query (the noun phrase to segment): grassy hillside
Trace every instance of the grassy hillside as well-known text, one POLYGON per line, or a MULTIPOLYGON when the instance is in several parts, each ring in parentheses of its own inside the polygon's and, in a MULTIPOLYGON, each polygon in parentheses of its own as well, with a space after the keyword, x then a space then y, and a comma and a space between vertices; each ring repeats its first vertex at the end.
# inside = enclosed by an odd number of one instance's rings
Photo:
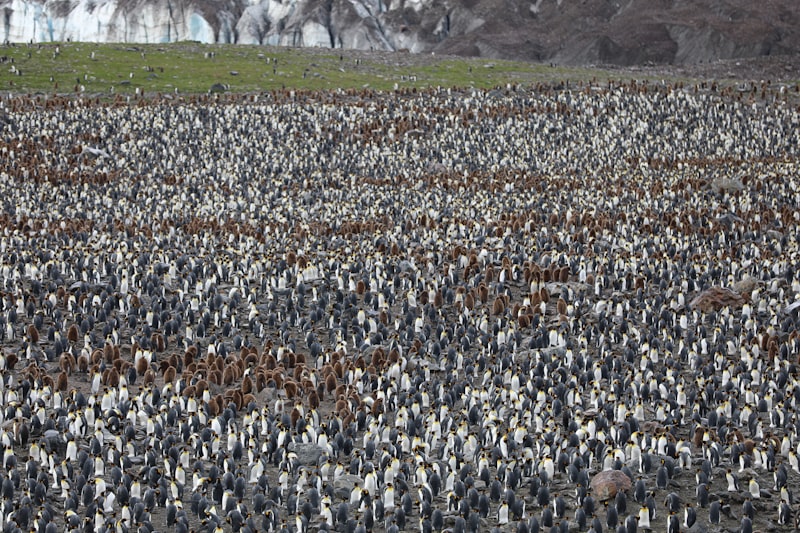
POLYGON ((169 93, 198 94, 216 91, 251 93, 284 89, 361 89, 388 90, 435 87, 466 87, 491 88, 513 83, 525 84, 571 82, 586 83, 629 80, 683 82, 704 85, 713 79, 720 88, 727 87, 742 93, 742 87, 761 89, 765 82, 772 90, 788 93, 794 102, 800 94, 800 62, 789 56, 772 57, 699 64, 691 66, 606 67, 601 68, 556 66, 547 64, 424 54, 373 52, 319 48, 295 48, 183 42, 160 45, 78 43, 0 44, 0 94, 78 94, 96 96, 169 93))
POLYGON ((310 49, 189 43, 161 45, 98 44, 92 43, 18 44, 0 46, 0 91, 19 93, 68 93, 81 92, 92 95, 118 93, 153 92, 206 93, 216 84, 232 92, 255 92, 287 88, 310 89, 357 88, 368 87, 379 90, 432 86, 491 87, 512 82, 525 83, 566 79, 589 79, 598 73, 589 69, 567 68, 521 62, 415 55, 404 53, 367 53, 349 50, 310 49))

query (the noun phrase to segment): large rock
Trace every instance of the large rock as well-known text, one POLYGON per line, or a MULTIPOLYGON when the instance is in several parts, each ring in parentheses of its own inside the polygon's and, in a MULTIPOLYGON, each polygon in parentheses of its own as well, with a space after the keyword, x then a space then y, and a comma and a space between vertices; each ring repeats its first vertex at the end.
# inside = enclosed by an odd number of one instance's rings
POLYGON ((334 483, 334 492, 336 496, 341 499, 348 499, 353 489, 357 485, 363 485, 363 479, 356 475, 344 474, 337 478, 334 483))
POLYGON ((441 53, 576 64, 607 63, 631 65, 651 62, 681 64, 708 63, 724 59, 800 53, 800 10, 795 9, 797 0, 775 0, 768 3, 739 0, 676 0, 668 3, 639 0, 612 3, 605 0, 568 1, 552 0, 228 0, 222 2, 206 0, 0 0, 4 20, 0 28, 1 41, 22 42, 84 41, 94 42, 161 43, 191 40, 206 43, 240 43, 392 51, 406 50, 413 53, 441 53))
POLYGON ((697 309, 706 312, 713 310, 718 310, 724 307, 728 307, 736 309, 741 307, 745 304, 745 299, 742 295, 732 290, 720 287, 712 287, 701 292, 690 301, 690 308, 697 309))
POLYGON ((758 281, 748 276, 743 279, 735 283, 732 288, 736 292, 746 298, 749 298, 753 291, 758 287, 759 283, 758 281))
POLYGON ((742 180, 737 177, 724 177, 720 176, 713 179, 710 185, 712 189, 715 193, 738 192, 744 190, 745 186, 742 180))
POLYGON ((323 452, 323 448, 313 443, 290 443, 288 449, 296 454, 298 462, 302 465, 307 466, 316 466, 323 452))
POLYGON ((626 492, 631 488, 632 484, 631 479, 620 470, 607 470, 596 474, 589 484, 596 499, 600 501, 605 501, 615 497, 617 493, 621 491, 626 492))

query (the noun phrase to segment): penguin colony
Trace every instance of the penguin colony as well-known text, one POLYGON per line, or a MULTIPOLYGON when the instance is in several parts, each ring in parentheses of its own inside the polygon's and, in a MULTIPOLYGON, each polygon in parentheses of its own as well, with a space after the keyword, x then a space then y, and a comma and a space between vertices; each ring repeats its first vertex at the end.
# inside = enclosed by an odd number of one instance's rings
POLYGON ((629 82, 625 84, 358 94, 354 92, 294 93, 96 104, 82 99, 5 98, 0 133, 0 272, 1 396, 0 522, 4 531, 465 532, 750 531, 794 528, 799 495, 798 256, 800 113, 777 93, 725 95, 706 88, 629 82), (632 486, 603 500, 590 481, 612 468, 627 474, 632 486), (713 286, 736 292, 738 304, 692 305, 694 297, 713 286))

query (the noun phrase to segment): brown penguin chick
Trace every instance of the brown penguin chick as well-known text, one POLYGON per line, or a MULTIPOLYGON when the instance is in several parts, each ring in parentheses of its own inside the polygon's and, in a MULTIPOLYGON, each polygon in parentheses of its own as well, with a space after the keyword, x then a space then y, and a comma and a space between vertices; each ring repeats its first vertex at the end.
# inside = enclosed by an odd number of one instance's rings
POLYGON ((59 366, 62 372, 64 372, 68 375, 71 375, 75 368, 76 362, 73 356, 68 352, 63 352, 59 358, 59 366))
POLYGON ((79 330, 77 324, 73 324, 68 328, 67 335, 67 340, 71 343, 77 343, 79 339, 79 330))
POLYGON ((376 417, 381 414, 385 411, 384 407, 384 403, 382 398, 377 398, 373 403, 371 409, 371 414, 376 417))
POLYGON ((252 352, 248 352, 243 359, 245 367, 254 367, 258 365, 259 358, 257 353, 252 352))
POLYGON ((335 404, 335 406, 334 411, 338 413, 348 408, 348 405, 346 400, 342 399, 338 399, 335 404))
POLYGON ((540 300, 546 304, 549 303, 550 297, 549 291, 548 291, 546 287, 542 286, 539 291, 540 300))
POLYGON ((320 400, 316 390, 312 388, 307 394, 308 404, 309 408, 314 409, 318 409, 320 405, 320 400))
POLYGON ((347 391, 347 386, 344 384, 338 384, 334 395, 337 400, 346 397, 348 390, 347 391))
POLYGON ((379 346, 372 352, 371 357, 371 364, 377 367, 381 367, 384 361, 385 357, 385 353, 382 347, 379 346))
POLYGON ((104 371, 103 376, 103 383, 109 387, 115 388, 119 386, 120 377, 119 373, 116 368, 112 366, 104 371))
POLYGON ((535 311, 533 312, 539 312, 540 305, 542 301, 541 296, 539 291, 535 291, 530 295, 531 305, 535 311))
POLYGON ((298 408, 295 407, 291 410, 290 415, 291 425, 293 428, 296 427, 298 421, 301 417, 301 414, 298 408))
POLYGON ((756 445, 755 441, 751 439, 745 439, 743 444, 744 448, 744 453, 748 455, 752 455, 754 449, 755 449, 756 445))
POLYGON ((232 370, 234 374, 234 380, 237 381, 244 375, 244 361, 239 358, 235 359, 228 365, 232 370))
POLYGON ((32 381, 36 380, 40 378, 41 372, 39 368, 36 363, 32 363, 22 370, 22 374, 28 379, 32 381))
POLYGON ((243 379, 240 387, 243 394, 248 394, 252 392, 254 387, 253 382, 249 375, 245 375, 243 379))
POLYGON ((68 389, 68 376, 67 372, 61 371, 58 375, 55 386, 55 391, 66 392, 68 389))
POLYGON ((325 389, 328 394, 329 395, 333 394, 336 390, 338 384, 337 383, 336 375, 333 373, 329 373, 325 379, 325 389))
POLYGON ((266 388, 270 377, 271 377, 271 373, 260 367, 255 374, 255 392, 258 393, 266 388))
POLYGON ((297 386, 296 382, 287 379, 283 384, 283 389, 285 393, 287 399, 294 399, 297 395, 297 386))
POLYGON ((83 373, 87 373, 89 368, 89 359, 86 355, 82 354, 78 357, 77 362, 77 371, 83 373))
POLYGON ((197 355, 197 350, 196 346, 192 345, 187 348, 184 353, 183 359, 183 363, 185 367, 187 367, 194 362, 197 355))
POLYGON ((429 302, 429 295, 428 291, 424 290, 418 294, 417 301, 419 306, 426 306, 429 302))
POLYGON ((471 290, 465 294, 463 300, 463 304, 465 308, 471 311, 475 309, 475 297, 474 292, 471 290))
POLYGON ((482 304, 486 304, 488 302, 489 294, 489 290, 485 283, 481 282, 477 288, 478 294, 478 298, 482 304))
POLYGON ((692 439, 693 444, 697 449, 701 448, 706 429, 701 426, 697 426, 694 431, 692 439))
POLYGON ((235 372, 233 366, 234 365, 230 365, 225 367, 222 373, 222 383, 226 386, 232 385, 235 380, 235 372))
POLYGON ((221 411, 219 407, 219 402, 217 402, 217 397, 213 397, 207 404, 207 408, 210 416, 214 417, 218 415, 221 411))
POLYGON ((27 336, 30 342, 35 345, 39 343, 39 332, 34 324, 29 324, 27 328, 27 336))
POLYGON ((149 369, 149 365, 147 359, 144 357, 140 357, 136 362, 136 368, 138 376, 144 376, 149 369))
POLYGON ((236 406, 239 411, 243 408, 244 402, 243 400, 244 396, 239 389, 235 389, 231 391, 229 400, 233 402, 236 406))
POLYGON ((114 359, 114 351, 113 346, 109 343, 105 343, 103 350, 103 359, 108 363, 112 363, 114 359))
POLYGON ((492 314, 497 316, 503 314, 505 310, 505 305, 503 299, 499 297, 496 297, 493 303, 492 310, 492 314))
POLYGON ((491 283, 494 281, 495 275, 494 269, 492 265, 490 264, 486 266, 484 278, 486 283, 491 283))
POLYGON ((340 380, 344 378, 344 369, 340 361, 337 360, 333 365, 333 368, 336 378, 340 380))
POLYGON ((176 377, 177 371, 175 367, 169 364, 163 371, 163 379, 165 384, 174 382, 176 377))
POLYGON ((285 380, 285 376, 281 367, 275 369, 272 373, 272 380, 274 383, 276 389, 283 389, 283 385, 285 380))

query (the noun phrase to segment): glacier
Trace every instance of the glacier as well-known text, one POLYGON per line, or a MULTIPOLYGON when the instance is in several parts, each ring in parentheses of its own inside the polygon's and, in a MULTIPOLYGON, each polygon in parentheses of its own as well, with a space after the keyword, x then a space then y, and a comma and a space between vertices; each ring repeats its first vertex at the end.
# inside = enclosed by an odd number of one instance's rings
POLYGON ((655 4, 650 0, 629 0, 616 4, 601 0, 0 0, 0 38, 3 42, 32 43, 75 41, 87 42, 164 43, 183 41, 336 48, 370 51, 401 51, 530 60, 560 64, 592 64, 703 63, 724 59, 800 53, 800 11, 795 0, 776 0, 764 5, 747 0, 679 0, 655 4))

